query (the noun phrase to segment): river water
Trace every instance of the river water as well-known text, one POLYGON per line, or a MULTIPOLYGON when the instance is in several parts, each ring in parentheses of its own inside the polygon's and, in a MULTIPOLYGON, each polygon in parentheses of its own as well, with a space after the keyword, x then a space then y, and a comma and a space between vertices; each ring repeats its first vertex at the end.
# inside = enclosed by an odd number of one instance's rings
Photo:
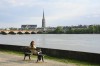
POLYGON ((34 40, 37 47, 49 48, 58 49, 66 50, 79 51, 86 52, 95 53, 99 53, 100 55, 100 34, 30 34, 26 35, 28 34, 25 34, 21 35, 0 35, 0 44, 4 44, 15 45, 25 46, 29 46, 31 41, 34 40))

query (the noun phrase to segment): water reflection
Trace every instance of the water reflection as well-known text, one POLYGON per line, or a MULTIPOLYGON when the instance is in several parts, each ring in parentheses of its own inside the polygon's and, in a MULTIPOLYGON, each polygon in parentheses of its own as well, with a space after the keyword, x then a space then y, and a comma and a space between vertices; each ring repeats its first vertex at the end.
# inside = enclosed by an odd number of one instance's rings
POLYGON ((0 44, 4 44, 17 45, 25 46, 29 46, 30 42, 33 40, 35 41, 36 45, 36 46, 40 47, 51 48, 58 49, 69 50, 80 51, 89 52, 96 53, 100 53, 99 49, 100 50, 99 40, 100 42, 100 35, 98 34, 32 34, 30 35, 0 35, 0 44))

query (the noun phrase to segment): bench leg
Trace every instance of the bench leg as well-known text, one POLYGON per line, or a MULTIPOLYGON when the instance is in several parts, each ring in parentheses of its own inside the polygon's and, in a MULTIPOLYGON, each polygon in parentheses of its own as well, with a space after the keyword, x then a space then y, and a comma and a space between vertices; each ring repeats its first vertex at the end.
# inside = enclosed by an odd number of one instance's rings
POLYGON ((24 54, 24 61, 26 57, 24 54))
POLYGON ((44 63, 44 57, 42 55, 42 60, 44 63))
POLYGON ((29 56, 29 60, 32 60, 30 58, 30 54, 29 56))

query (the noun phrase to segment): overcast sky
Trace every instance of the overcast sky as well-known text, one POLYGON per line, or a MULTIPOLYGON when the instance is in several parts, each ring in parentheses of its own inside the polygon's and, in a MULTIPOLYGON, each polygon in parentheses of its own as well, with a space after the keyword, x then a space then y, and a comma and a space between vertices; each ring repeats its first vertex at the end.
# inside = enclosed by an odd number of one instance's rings
POLYGON ((49 26, 63 26, 78 25, 82 24, 83 25, 96 24, 100 24, 100 0, 0 0, 0 28, 17 27, 21 27, 22 24, 35 24, 39 27, 41 27, 42 23, 42 18, 43 8, 45 13, 46 24, 47 28, 49 26))

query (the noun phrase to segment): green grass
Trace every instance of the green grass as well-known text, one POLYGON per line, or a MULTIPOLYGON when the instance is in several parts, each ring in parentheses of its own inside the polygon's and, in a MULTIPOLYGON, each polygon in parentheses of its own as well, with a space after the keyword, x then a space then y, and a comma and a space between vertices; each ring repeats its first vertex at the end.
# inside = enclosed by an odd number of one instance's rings
POLYGON ((72 59, 66 59, 58 58, 47 56, 44 57, 47 59, 53 60, 65 63, 70 63, 74 64, 78 66, 100 66, 100 64, 91 63, 87 62, 83 61, 85 62, 81 61, 80 61, 72 59))
MULTIPOLYGON (((49 56, 45 55, 44 58, 50 60, 52 60, 65 63, 69 63, 74 64, 78 66, 100 66, 100 64, 91 63, 83 61, 80 61, 72 59, 65 59, 54 57, 49 56)), ((23 54, 23 52, 21 52, 9 50, 0 49, 1 52, 7 53, 14 54, 22 56, 23 54)), ((35 58, 37 57, 35 56, 31 56, 35 58)))

